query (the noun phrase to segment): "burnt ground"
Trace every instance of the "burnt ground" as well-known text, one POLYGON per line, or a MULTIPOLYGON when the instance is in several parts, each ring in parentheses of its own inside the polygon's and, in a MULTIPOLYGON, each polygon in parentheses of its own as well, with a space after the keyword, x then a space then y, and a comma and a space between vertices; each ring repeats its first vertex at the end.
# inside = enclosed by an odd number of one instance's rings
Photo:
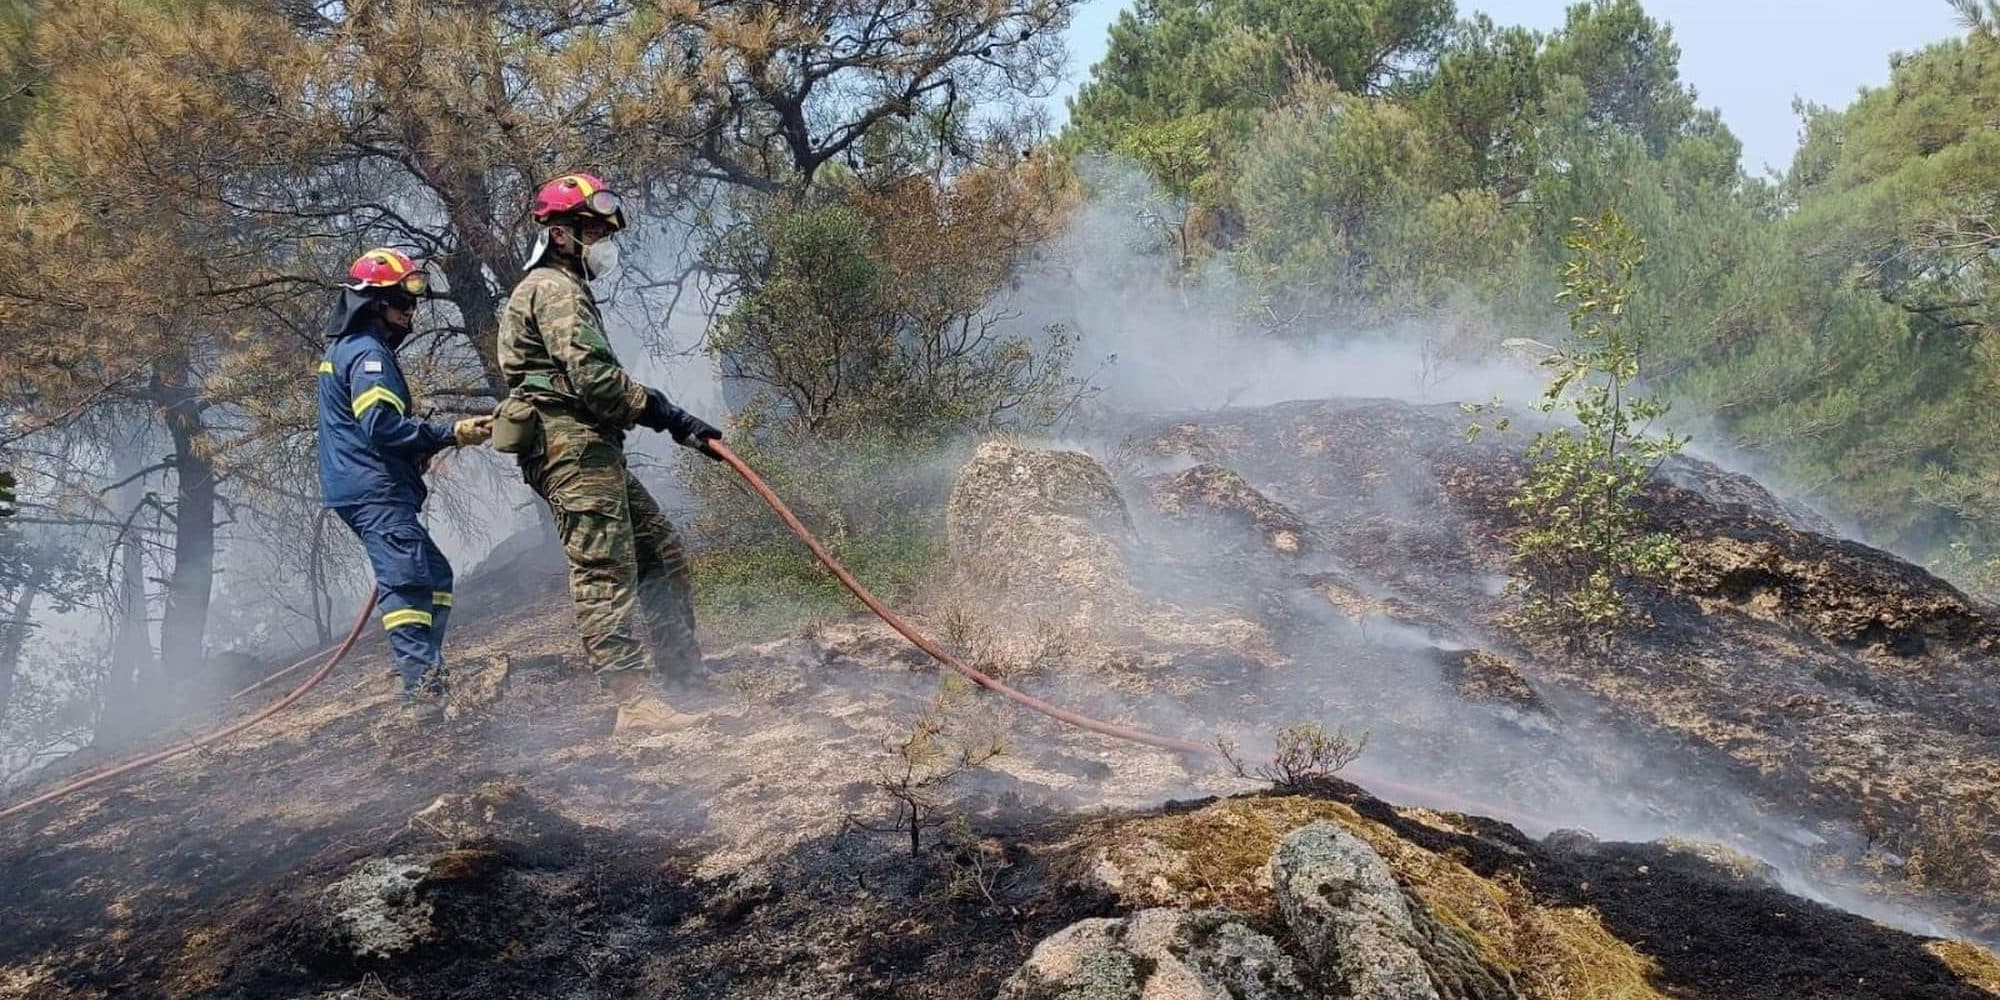
POLYGON ((1692 459, 1677 460, 1642 500, 1653 526, 1684 540, 1684 565, 1667 584, 1638 596, 1655 625, 1607 649, 1573 649, 1505 628, 1507 538, 1519 526, 1505 502, 1523 474, 1521 431, 1466 441, 1459 409, 1355 399, 1135 422, 1123 447, 1132 479, 1185 495, 1205 493, 1202 541, 1151 547, 1165 594, 1242 603, 1246 591, 1282 613, 1265 613, 1302 667, 1326 675, 1333 690, 1311 692, 1325 718, 1396 718, 1380 731, 1421 775, 1483 801, 1515 804, 1558 825, 1609 826, 1627 835, 1692 830, 1774 858, 1794 874, 1868 883, 1859 893, 1887 903, 1913 888, 1916 908, 1945 907, 1960 933, 1994 939, 2000 932, 2000 860, 2000 730, 1990 708, 2000 702, 2000 616, 1933 575, 1879 550, 1825 534, 1825 520, 1771 494, 1753 480, 1692 459), (1497 703, 1486 720, 1410 707, 1404 678, 1437 675, 1412 660, 1450 660, 1466 648, 1494 655, 1534 691, 1534 705, 1497 703), (1383 640, 1313 649, 1341 627, 1401 631, 1407 649, 1398 657, 1383 640), (1309 542, 1293 552, 1272 543, 1289 518, 1309 542), (1215 468, 1235 474, 1250 500, 1213 488, 1215 468), (1465 725, 1515 731, 1501 738, 1465 740, 1465 725), (1219 560, 1212 539, 1219 531, 1236 539, 1219 560), (1579 816, 1579 798, 1605 807, 1579 816))
POLYGON ((981 997, 990 995, 1041 937, 1106 908, 1108 896, 1074 883, 1068 837, 1082 802, 1133 808, 1199 783, 1165 754, 1103 745, 1023 719, 1008 728, 1025 746, 952 791, 967 833, 930 829, 914 858, 905 832, 874 830, 893 821, 892 802, 875 791, 896 743, 939 693, 935 672, 880 626, 833 624, 794 638, 716 655, 675 700, 704 719, 696 728, 634 746, 607 739, 612 710, 572 649, 562 574, 541 552, 460 583, 454 716, 421 735, 383 725, 393 706, 381 640, 370 637, 326 684, 264 728, 0 825, 0 886, 8 929, 0 937, 0 997, 287 998, 375 982, 395 997, 981 997), (417 892, 435 905, 438 936, 395 958, 359 958, 328 925, 322 889, 365 859, 408 856, 432 864, 417 892), (442 796, 466 796, 513 788, 518 801, 488 829, 445 836, 412 818, 442 796), (970 845, 983 875, 967 882, 970 845), (1098 788, 1115 770, 1130 787, 1098 788))
MULTIPOLYGON (((379 730, 387 686, 364 677, 312 698, 311 715, 254 743, 236 744, 11 823, 0 831, 0 884, 6 887, 8 931, 0 941, 0 997, 300 997, 373 979, 401 997, 988 996, 1040 937, 1105 909, 1106 896, 1049 884, 1061 859, 1033 854, 1075 825, 1050 811, 992 798, 981 822, 1005 870, 969 901, 954 853, 930 845, 912 858, 904 834, 873 832, 847 821, 844 802, 864 821, 878 812, 863 800, 874 752, 850 758, 832 746, 803 747, 851 774, 815 803, 828 820, 774 834, 710 814, 688 785, 756 780, 741 758, 719 777, 677 782, 673 772, 711 772, 675 747, 615 748, 603 739, 610 707, 560 657, 516 656, 506 697, 424 736, 379 730), (358 958, 326 924, 320 889, 366 858, 439 857, 419 891, 436 906, 437 937, 396 958, 358 958), (411 818, 438 797, 498 786, 522 789, 503 817, 482 835, 442 837, 411 818), (742 867, 713 859, 768 835, 774 849, 742 867)), ((829 654, 828 690, 866 686, 865 669, 829 654)), ((715 717, 706 736, 743 741, 756 723, 715 717)), ((910 677, 905 663, 877 663, 892 688, 910 677)), ((788 713, 808 709, 812 691, 775 698, 788 713)), ((713 692, 689 702, 725 715, 734 706, 713 692)))
POLYGON ((1902 997, 1931 1000, 1990 997, 1991 993, 1961 981, 1913 936, 1888 932, 1873 921, 1748 881, 1710 861, 1655 844, 1604 843, 1581 853, 1553 850, 1499 824, 1482 824, 1477 835, 1458 834, 1406 819, 1386 804, 1363 797, 1352 799, 1361 815, 1386 825, 1413 842, 1456 859, 1483 876, 1514 874, 1523 878, 1539 899, 1551 905, 1592 907, 1610 931, 1659 963, 1656 985, 1675 996, 1789 998, 1902 997))
MULTIPOLYGON (((1361 402, 1299 404, 1134 425, 1113 476, 1128 508, 1119 550, 1144 599, 1170 602, 1133 634, 1099 642, 1053 627, 1023 656, 974 649, 1025 687, 1135 723, 1256 743, 1280 724, 1312 718, 1367 729, 1370 749, 1350 774, 1390 800, 1502 816, 1441 829, 1346 786, 1323 790, 1430 852, 1526 885, 1539 906, 1591 908, 1609 932, 1656 963, 1651 985, 1670 997, 1953 997, 1986 995, 1945 967, 1929 941, 1651 843, 1608 843, 1678 832, 1719 840, 1783 866, 1787 886, 1893 919, 1919 909, 1957 936, 1991 935, 1993 907, 1910 870, 1945 831, 1925 824, 1939 802, 1970 803, 1966 857, 1990 848, 1993 825, 1978 797, 2000 772, 1988 707, 1997 701, 1988 610, 1885 554, 1813 533, 1816 523, 1743 479, 1692 463, 1649 499, 1655 517, 1700 541, 1682 578, 1647 601, 1660 626, 1609 654, 1545 648, 1499 628, 1508 478, 1518 471, 1505 440, 1464 444, 1456 411, 1361 402), (1557 826, 1592 826, 1608 840, 1585 853, 1532 840, 1557 826)), ((722 652, 680 699, 702 724, 638 746, 606 741, 610 706, 577 671, 560 572, 532 553, 463 582, 454 642, 462 699, 452 720, 421 736, 378 726, 390 705, 379 640, 271 726, 0 826, 0 997, 308 998, 365 985, 368 997, 989 997, 1043 936, 1121 905, 1091 873, 1099 848, 1120 826, 1254 786, 1211 767, 995 711, 1007 752, 948 790, 962 828, 932 830, 914 858, 876 784, 939 687, 934 670, 878 625, 812 624, 784 640, 722 652), (435 936, 392 958, 361 958, 328 926, 323 888, 364 860, 408 856, 430 866, 415 892, 435 907, 435 936), (508 808, 449 836, 411 818, 441 797, 476 797, 498 787, 508 808)), ((933 631, 978 646, 957 605, 942 599, 915 609, 933 631)))
MULTIPOLYGON (((1005 852, 1005 873, 979 893, 963 889, 963 869, 947 850, 912 858, 899 843, 853 831, 813 838, 736 876, 701 877, 694 853, 670 839, 578 826, 532 806, 533 845, 503 839, 447 852, 420 892, 435 905, 439 934, 408 955, 359 959, 325 928, 314 890, 362 858, 437 850, 438 845, 399 822, 355 832, 292 864, 276 853, 236 859, 262 865, 260 877, 200 882, 198 891, 121 912, 105 926, 71 928, 74 937, 9 934, 0 963, 49 963, 32 996, 260 998, 314 996, 359 984, 375 984, 398 997, 988 997, 1042 937, 1079 919, 1116 913, 1111 897, 1085 873, 1089 839, 1075 818, 1024 819, 987 825, 981 834, 1005 852)), ((1484 877, 1520 877, 1547 905, 1593 907, 1607 929, 1659 962, 1653 984, 1668 996, 1731 998, 1975 998, 1992 995, 1960 980, 1914 936, 1735 877, 1712 863, 1647 844, 1602 844, 1583 857, 1554 851, 1501 823, 1471 822, 1475 834, 1450 833, 1410 818, 1343 783, 1312 792, 1353 806, 1426 850, 1456 859, 1484 877)), ((3 877, 26 891, 9 906, 12 913, 79 912, 74 870, 31 859, 46 875, 36 880, 11 863, 3 877)), ((1200 808, 1199 802, 1167 803, 1168 813, 1200 808)))

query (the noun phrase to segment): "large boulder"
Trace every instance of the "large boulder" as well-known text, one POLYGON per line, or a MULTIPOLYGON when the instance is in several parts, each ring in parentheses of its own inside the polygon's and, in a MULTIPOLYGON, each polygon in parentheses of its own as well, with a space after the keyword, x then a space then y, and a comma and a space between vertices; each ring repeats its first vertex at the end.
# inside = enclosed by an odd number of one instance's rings
POLYGON ((1324 979, 1341 983, 1354 1000, 1439 1000, 1419 947, 1421 939, 1402 890, 1385 861, 1367 843, 1338 825, 1321 821, 1289 834, 1271 861, 1281 916, 1299 948, 1324 979))
POLYGON ((958 475, 947 509, 947 538, 952 559, 967 581, 982 590, 1005 595, 1024 610, 1090 616, 1093 610, 1130 607, 1138 598, 1126 575, 1122 549, 1132 541, 1132 526, 1126 506, 1111 478, 1095 460, 1079 452, 1031 450, 1002 440, 984 443, 958 475))
POLYGON ((947 508, 947 532, 955 551, 987 534, 990 523, 1023 513, 1070 517, 1096 530, 1129 535, 1131 524, 1125 503, 1110 475, 1096 460, 1080 452, 1027 448, 1009 441, 995 440, 981 444, 970 461, 959 471, 947 508))
POLYGON ((1193 911, 1159 908, 1140 911, 1122 919, 1082 920, 1039 943, 1022 969, 1002 987, 997 1000, 1304 1000, 1311 995, 1295 971, 1291 958, 1268 936, 1251 928, 1240 915, 1220 909, 1193 911))
POLYGON ((1126 558, 1139 542, 1127 507, 1109 473, 1090 456, 1075 452, 1031 449, 1004 440, 984 443, 959 473, 947 511, 947 541, 959 583, 983 624, 1014 631, 1060 628, 1077 639, 1072 658, 1076 663, 1127 664, 1115 671, 1129 681, 1152 671, 1168 677, 1184 673, 1175 667, 1177 656, 1221 654, 1264 665, 1282 663, 1264 626, 1232 612, 1197 615, 1143 592, 1128 570, 1126 558))
POLYGON ((1730 609, 1750 617, 1795 628, 1836 645, 1909 658, 1927 655, 1933 642, 1942 642, 1947 650, 1976 646, 1979 659, 2000 648, 2000 632, 1987 609, 1925 570, 1855 543, 1815 537, 1729 510, 1703 518, 1704 511, 1677 510, 1662 519, 1682 542, 1680 563, 1672 581, 1675 590, 1690 597, 1707 610, 1730 609))

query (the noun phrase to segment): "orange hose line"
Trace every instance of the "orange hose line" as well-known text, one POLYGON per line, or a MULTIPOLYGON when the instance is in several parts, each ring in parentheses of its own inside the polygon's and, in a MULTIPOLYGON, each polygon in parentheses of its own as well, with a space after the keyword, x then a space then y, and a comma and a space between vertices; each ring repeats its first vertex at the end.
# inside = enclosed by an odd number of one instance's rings
POLYGON ((915 646, 970 681, 1034 711, 1066 723, 1107 736, 1164 749, 1190 753, 1217 753, 1216 748, 1204 743, 1157 734, 1149 731, 1101 721, 1060 707, 1020 691, 967 664, 926 637, 879 600, 855 578, 822 545, 757 474, 741 458, 718 440, 709 440, 707 447, 735 470, 831 573, 874 613, 915 646))

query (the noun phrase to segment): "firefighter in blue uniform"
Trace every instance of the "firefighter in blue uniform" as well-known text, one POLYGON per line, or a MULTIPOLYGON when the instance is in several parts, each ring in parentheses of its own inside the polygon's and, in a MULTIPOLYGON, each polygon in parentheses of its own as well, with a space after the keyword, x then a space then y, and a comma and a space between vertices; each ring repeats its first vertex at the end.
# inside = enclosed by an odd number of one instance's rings
POLYGON ((354 531, 367 554, 378 587, 379 609, 402 685, 404 714, 417 722, 436 716, 447 680, 441 648, 452 603, 453 570, 418 517, 428 491, 421 476, 431 457, 447 447, 482 444, 491 434, 490 417, 470 418, 448 425, 414 417, 412 395, 398 365, 395 353, 410 333, 415 308, 427 289, 427 275, 407 256, 394 250, 376 249, 363 254, 350 269, 327 331, 328 345, 318 368, 318 443, 323 501, 354 531))

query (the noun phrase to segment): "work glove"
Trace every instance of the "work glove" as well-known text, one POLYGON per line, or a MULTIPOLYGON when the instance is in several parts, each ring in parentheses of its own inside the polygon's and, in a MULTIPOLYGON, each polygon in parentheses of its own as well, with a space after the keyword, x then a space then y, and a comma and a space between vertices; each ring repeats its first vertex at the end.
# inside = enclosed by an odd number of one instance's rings
POLYGON ((635 421, 637 425, 658 432, 667 433, 674 422, 674 415, 681 412, 678 407, 671 403, 663 392, 657 389, 646 388, 647 403, 635 421))
POLYGON ((670 434, 677 443, 717 460, 721 457, 706 447, 706 441, 722 439, 720 430, 671 403, 661 390, 647 388, 648 403, 636 423, 652 430, 670 434))
POLYGON ((457 446, 465 447, 483 444, 491 438, 493 431, 493 419, 490 415, 457 420, 452 429, 454 441, 457 446))

